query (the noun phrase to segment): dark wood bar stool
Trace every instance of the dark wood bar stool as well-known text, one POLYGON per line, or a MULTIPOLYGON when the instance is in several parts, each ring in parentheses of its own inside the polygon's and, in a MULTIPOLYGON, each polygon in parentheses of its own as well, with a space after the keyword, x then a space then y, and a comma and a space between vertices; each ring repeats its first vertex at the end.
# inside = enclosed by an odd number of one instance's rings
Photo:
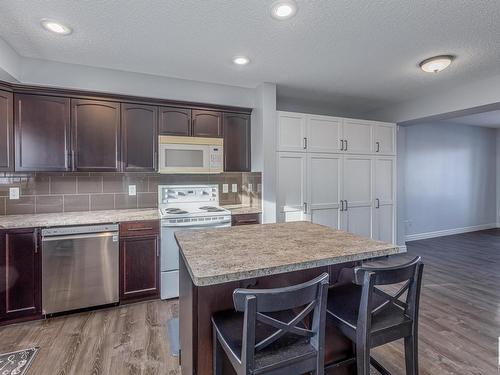
POLYGON ((328 287, 328 274, 324 273, 311 281, 298 285, 274 289, 236 289, 233 294, 235 311, 217 313, 212 317, 213 329, 213 359, 214 375, 221 375, 224 352, 238 375, 258 374, 281 375, 303 374, 309 372, 319 375, 324 373, 324 344, 326 313, 326 302, 328 287))
POLYGON ((354 282, 331 287, 328 294, 327 315, 342 332, 356 345, 356 357, 329 365, 327 368, 334 368, 356 362, 358 375, 370 375, 370 363, 383 375, 390 374, 383 366, 370 356, 370 349, 399 339, 404 338, 406 369, 406 375, 418 375, 418 315, 423 265, 419 256, 409 262, 398 266, 380 267, 371 267, 367 265, 354 268, 354 282), (376 287, 404 283, 394 295, 376 287), (406 297, 401 300, 405 293, 406 297))

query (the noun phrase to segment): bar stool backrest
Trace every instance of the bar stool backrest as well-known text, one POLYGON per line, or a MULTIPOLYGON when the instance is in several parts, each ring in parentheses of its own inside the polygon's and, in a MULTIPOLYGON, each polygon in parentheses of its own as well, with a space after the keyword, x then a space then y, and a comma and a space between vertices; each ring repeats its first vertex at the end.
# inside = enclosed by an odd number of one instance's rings
POLYGON ((390 267, 376 267, 364 266, 356 267, 354 271, 355 277, 354 283, 362 286, 362 293, 358 318, 358 334, 369 334, 372 318, 389 307, 396 307, 402 310, 408 318, 412 320, 413 324, 417 325, 422 275, 424 266, 419 256, 409 262, 401 265, 390 267), (404 283, 394 295, 375 287, 379 286, 395 284, 404 283), (377 306, 373 306, 373 293, 385 298, 385 302, 377 306), (406 298, 401 299, 406 291, 406 298))
MULTIPOLYGON (((285 335, 290 334, 309 338, 311 343, 323 357, 325 328, 327 291, 329 275, 325 273, 312 280, 298 285, 272 289, 236 289, 233 294, 235 310, 244 313, 244 319, 242 349, 242 362, 252 363, 255 353, 267 347, 285 335), (273 333, 256 343, 255 330, 257 322, 272 327, 273 333), (294 315, 291 321, 281 321, 274 313, 292 310, 294 315), (312 321, 308 329, 302 322, 312 313, 312 321)), ((293 357, 288 360, 293 361, 293 357)))

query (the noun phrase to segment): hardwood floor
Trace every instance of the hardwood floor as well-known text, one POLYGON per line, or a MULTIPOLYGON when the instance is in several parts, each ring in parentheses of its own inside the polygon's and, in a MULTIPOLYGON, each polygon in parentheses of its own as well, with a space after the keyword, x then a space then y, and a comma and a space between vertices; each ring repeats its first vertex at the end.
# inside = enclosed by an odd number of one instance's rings
MULTIPOLYGON (((500 334, 500 230, 484 231, 412 242, 408 243, 408 252, 413 255, 422 255, 425 265, 421 304, 419 342, 421 375, 476 374, 491 375, 498 374, 497 360, 498 338, 500 334)), ((154 301, 56 318, 44 321, 19 324, 0 328, 0 353, 36 346, 42 348, 27 375, 106 374, 163 374, 176 375, 180 373, 176 359, 169 354, 166 326, 167 320, 179 314, 176 301, 154 301)), ((395 375, 404 373, 404 365, 402 343, 398 342, 373 350, 374 356, 395 375)))
MULTIPOLYGON (((421 255, 425 264, 420 309, 419 334, 419 359, 421 375, 474 374, 499 374, 498 365, 498 338, 500 334, 500 228, 483 231, 411 242, 407 243, 409 253, 413 255, 421 255)), ((374 355, 392 374, 404 374, 403 347, 401 341, 374 350, 374 355)))
POLYGON ((3 353, 39 345, 40 350, 27 375, 60 375, 139 374, 150 375, 161 374, 176 375, 180 373, 177 359, 170 355, 167 337, 166 323, 171 317, 179 315, 177 301, 153 301, 55 318, 44 321, 18 324, 0 328, 0 353, 3 353))

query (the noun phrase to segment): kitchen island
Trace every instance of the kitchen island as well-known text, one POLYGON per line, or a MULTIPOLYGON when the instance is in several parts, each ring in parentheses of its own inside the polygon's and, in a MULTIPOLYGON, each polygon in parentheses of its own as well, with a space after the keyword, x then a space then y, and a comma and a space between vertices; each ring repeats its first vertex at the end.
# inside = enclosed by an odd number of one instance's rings
MULTIPOLYGON (((335 283, 344 270, 351 268, 360 261, 400 253, 399 248, 395 245, 369 239, 308 222, 295 222, 291 223, 256 225, 218 229, 176 232, 175 236, 180 248, 180 289, 179 306, 181 358, 182 375, 212 375, 212 339, 211 316, 216 312, 233 308, 232 294, 235 288, 271 288, 287 286, 307 281, 324 272, 329 272, 331 284, 335 283)), ((352 352, 352 344, 332 327, 328 324, 326 339, 326 363, 343 358, 352 352)), ((354 369, 345 367, 337 370, 335 374, 354 374, 354 369)), ((226 367, 224 373, 232 374, 230 367, 226 367)))

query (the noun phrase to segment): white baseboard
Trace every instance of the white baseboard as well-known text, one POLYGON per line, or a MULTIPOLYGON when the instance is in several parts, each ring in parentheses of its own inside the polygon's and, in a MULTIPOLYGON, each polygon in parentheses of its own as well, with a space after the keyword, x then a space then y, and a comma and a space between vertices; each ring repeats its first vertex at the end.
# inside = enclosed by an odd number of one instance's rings
POLYGON ((482 230, 490 229, 499 227, 499 223, 493 223, 489 224, 485 224, 481 225, 450 229, 438 231, 408 235, 405 237, 405 241, 412 241, 425 239, 446 236, 477 231, 482 230))

